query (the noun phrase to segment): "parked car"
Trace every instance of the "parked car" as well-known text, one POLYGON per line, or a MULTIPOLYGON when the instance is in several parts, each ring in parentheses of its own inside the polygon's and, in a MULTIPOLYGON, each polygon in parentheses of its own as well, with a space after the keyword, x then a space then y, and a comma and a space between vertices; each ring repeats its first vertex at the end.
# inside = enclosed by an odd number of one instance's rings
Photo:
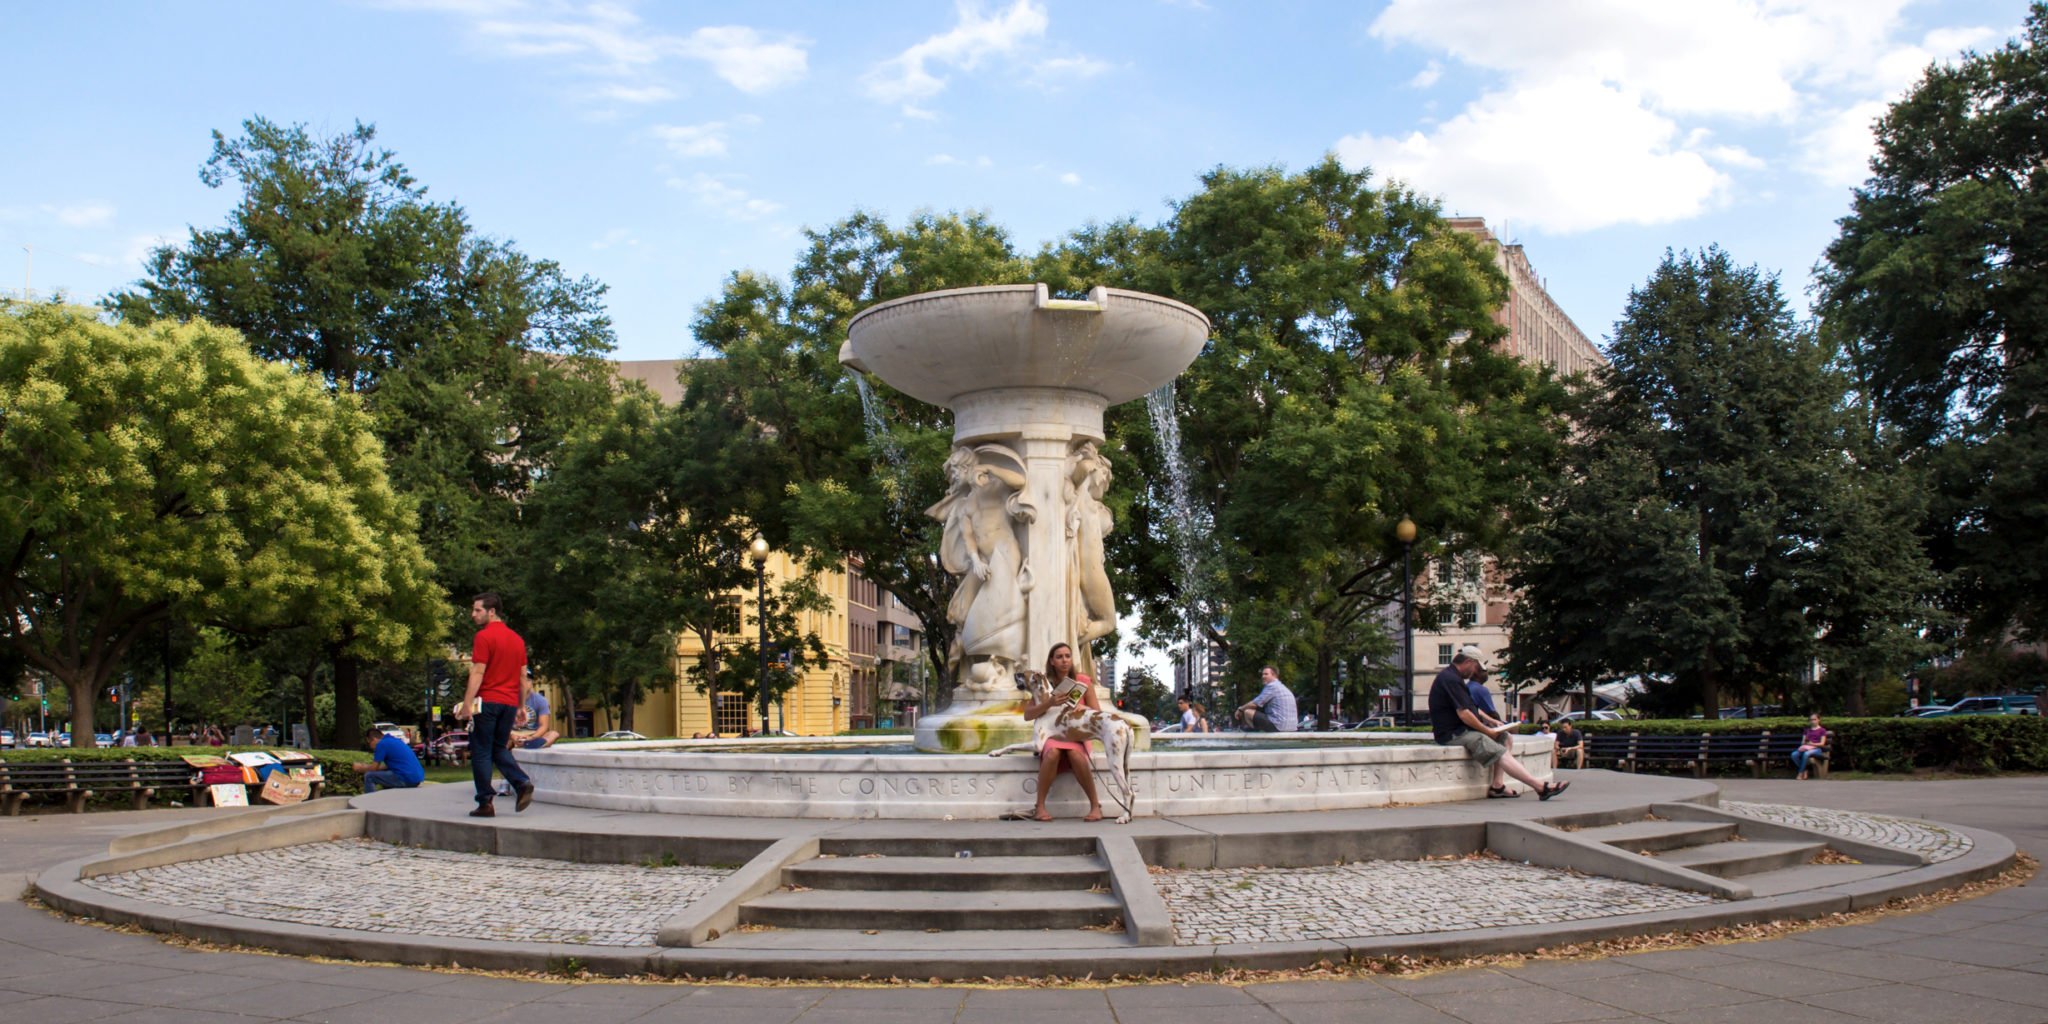
POLYGON ((1779 717, 1782 713, 1781 706, 1773 704, 1759 704, 1752 706, 1723 707, 1718 710, 1718 717, 1722 719, 1735 719, 1779 717), (1750 715, 1753 709, 1754 716, 1750 715))
POLYGON ((1914 718, 1925 717, 1938 713, 1946 713, 1948 705, 1923 705, 1918 707, 1910 708, 1900 713, 1898 717, 1909 717, 1914 718))
POLYGON ((2039 715, 2038 698, 2032 695, 1992 695, 1966 698, 1948 707, 1927 711, 1922 717, 1944 717, 1960 715, 2002 715, 2006 714, 2039 715))
POLYGON ((0 729, 0 749, 10 749, 15 747, 16 743, 16 738, 15 733, 11 730, 0 729))
POLYGON ((606 741, 643 740, 649 738, 634 731, 624 730, 613 730, 600 735, 596 739, 606 741))
POLYGON ((26 747, 52 747, 52 741, 48 734, 42 731, 31 731, 27 736, 26 747))
MULTIPOLYGON (((1549 720, 1554 723, 1561 721, 1580 721, 1586 719, 1583 711, 1572 711, 1554 716, 1549 720)), ((1617 711, 1600 709, 1594 712, 1593 719, 1599 721, 1619 721, 1622 717, 1617 711)))
POLYGON ((68 731, 57 734, 54 739, 55 745, 61 747, 70 747, 72 744, 72 734, 68 731))
POLYGON ((104 749, 113 747, 116 743, 116 739, 113 734, 105 733, 95 733, 95 747, 104 749))

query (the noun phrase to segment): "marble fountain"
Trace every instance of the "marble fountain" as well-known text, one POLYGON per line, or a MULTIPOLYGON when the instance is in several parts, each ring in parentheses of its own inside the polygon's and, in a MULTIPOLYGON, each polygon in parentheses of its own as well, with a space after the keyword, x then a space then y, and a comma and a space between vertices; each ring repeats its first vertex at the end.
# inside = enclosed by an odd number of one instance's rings
MULTIPOLYGON (((958 636, 948 655, 952 702, 920 721, 911 746, 877 749, 872 738, 678 741, 578 744, 520 753, 544 802, 613 810, 773 818, 991 819, 1032 805, 1036 764, 1023 755, 990 759, 985 752, 1030 738, 1014 673, 1040 666, 1055 642, 1073 643, 1080 673, 1094 675, 1093 644, 1114 630, 1118 608, 1102 545, 1115 524, 1103 500, 1115 478, 1103 445, 1105 411, 1170 384, 1200 353, 1210 330, 1207 318, 1190 306, 1154 295, 1097 286, 1082 300, 1054 299, 1044 284, 965 288, 919 294, 875 305, 853 318, 839 357, 843 365, 954 413, 954 446, 945 466, 949 490, 927 513, 944 523, 940 563, 960 581, 947 609, 958 636)), ((1153 745, 1145 719, 1131 715, 1136 742, 1131 764, 1139 817, 1332 810, 1481 798, 1486 775, 1457 749, 1413 742, 1413 735, 1287 735, 1153 745)), ((1514 751, 1542 778, 1551 769, 1550 737, 1518 737, 1514 751)), ((1075 814, 1086 803, 1069 780, 1057 783, 1048 804, 1056 814, 1075 814)), ((1113 707, 1108 690, 1097 682, 1103 707, 1113 707)))

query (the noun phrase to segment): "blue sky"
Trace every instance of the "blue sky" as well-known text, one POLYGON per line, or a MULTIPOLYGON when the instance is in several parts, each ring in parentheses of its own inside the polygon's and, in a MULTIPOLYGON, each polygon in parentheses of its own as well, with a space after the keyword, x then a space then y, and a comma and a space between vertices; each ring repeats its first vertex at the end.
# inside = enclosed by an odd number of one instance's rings
POLYGON ((1809 271, 1863 173, 1870 120, 1932 61, 2010 38, 2026 14, 2021 1, 1908 3, 1897 0, 1397 1, 1377 4, 1002 0, 968 3, 631 4, 528 0, 162 4, 19 1, 9 5, 12 102, 6 160, 0 160, 0 287, 94 298, 137 278, 148 245, 221 222, 234 196, 197 180, 215 128, 231 133, 251 114, 332 132, 366 120, 437 198, 463 203, 479 229, 608 284, 622 359, 690 354, 689 319, 735 268, 786 273, 807 226, 823 226, 860 207, 900 220, 917 209, 987 211, 1026 252, 1092 219, 1160 220, 1210 166, 1305 165, 1328 152, 1400 179, 1520 241, 1569 315, 1601 339, 1664 249, 1721 244, 1739 260, 1777 270, 1802 303, 1809 271))

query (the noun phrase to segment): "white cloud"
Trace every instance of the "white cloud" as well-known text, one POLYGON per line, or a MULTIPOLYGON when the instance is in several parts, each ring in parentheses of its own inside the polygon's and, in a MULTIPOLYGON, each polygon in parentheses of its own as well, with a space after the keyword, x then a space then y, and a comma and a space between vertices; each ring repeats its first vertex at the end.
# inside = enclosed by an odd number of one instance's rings
POLYGON ((1426 192, 1442 195, 1448 208, 1493 217, 1511 217, 1532 227, 1559 232, 1581 231, 1617 223, 1654 224, 1684 219, 1702 213, 1725 193, 1731 181, 1700 154, 1680 147, 1677 124, 1645 109, 1636 98, 1613 87, 1582 78, 1559 80, 1486 95, 1427 135, 1417 131, 1402 139, 1360 135, 1340 139, 1335 148, 1340 160, 1355 166, 1363 164, 1426 192))
POLYGON ((618 84, 601 87, 592 93, 598 98, 633 104, 648 104, 662 102, 675 98, 675 91, 665 86, 657 85, 634 86, 618 84))
POLYGON ((769 40, 752 28, 732 26, 701 28, 691 35, 681 49, 685 54, 707 62, 717 76, 744 92, 761 93, 801 80, 807 72, 807 41, 788 38, 769 40))
MULTIPOLYGON (((1555 231, 1589 230, 1617 223, 1658 223, 1690 217, 1732 197, 1741 175, 1790 166, 1834 185, 1859 181, 1871 147, 1868 122, 1933 60, 1996 37, 1989 29, 1939 28, 1915 43, 1898 39, 1903 0, 1690 0, 1686 3, 1649 4, 1628 0, 1584 0, 1547 4, 1505 4, 1487 0, 1392 0, 1370 28, 1375 37, 1442 55, 1493 75, 1496 83, 1448 122, 1401 138, 1358 135, 1339 140, 1337 151, 1346 160, 1369 163, 1470 212, 1503 215, 1555 231), (1777 145, 1763 150, 1713 142, 1710 129, 1733 121, 1777 145)), ((1419 88, 1434 84, 1443 69, 1434 58, 1409 84, 1419 88)))
POLYGON ((1067 172, 1059 175, 1058 179, 1062 184, 1070 186, 1079 186, 1082 182, 1081 178, 1077 173, 1067 172))
POLYGON ((669 186, 694 195, 702 202, 731 218, 741 220, 754 220, 779 212, 782 207, 778 203, 753 197, 744 191, 722 180, 699 172, 688 178, 671 178, 666 182, 669 186))
POLYGON ((676 62, 701 62, 717 77, 745 93, 761 93, 796 82, 806 75, 809 40, 789 35, 768 35, 746 26, 707 26, 685 34, 662 31, 647 24, 629 4, 609 2, 493 2, 489 0, 402 0, 386 6, 446 13, 465 20, 477 40, 490 50, 507 57, 562 61, 578 73, 610 80, 614 84, 593 94, 600 98, 629 103, 651 103, 673 98, 675 91, 660 80, 666 68, 676 62))
POLYGON ((650 132, 677 155, 687 157, 725 156, 728 151, 728 127, 725 122, 716 121, 695 125, 655 125, 650 132))
POLYGON ((1410 88, 1419 89, 1427 89, 1434 85, 1441 77, 1443 70, 1441 63, 1436 60, 1430 60, 1425 67, 1411 78, 1407 84, 1410 88))
POLYGON ((56 220, 65 227, 80 228, 103 226, 112 222, 116 212, 115 207, 108 203, 95 201, 62 205, 52 204, 42 204, 40 208, 42 212, 56 220))
POLYGON ((1854 105, 1836 113, 1820 126, 1806 136, 1801 167, 1826 183, 1847 188, 1859 185, 1869 176, 1869 161, 1876 148, 1872 125, 1887 109, 1886 101, 1872 100, 1854 105))
POLYGON ((1031 66, 1029 79, 1033 85, 1045 90, 1056 90, 1072 84, 1092 79, 1110 71, 1113 66, 1109 62, 1086 56, 1048 58, 1037 62, 1031 66))
POLYGON ((927 64, 943 65, 970 71, 989 55, 1016 51, 1026 40, 1044 37, 1049 21, 1045 9, 1029 0, 1018 0, 1009 9, 994 17, 985 17, 975 8, 963 2, 957 10, 960 22, 950 31, 925 39, 871 70, 864 79, 869 95, 885 102, 906 102, 929 98, 944 90, 947 81, 929 71, 927 64))

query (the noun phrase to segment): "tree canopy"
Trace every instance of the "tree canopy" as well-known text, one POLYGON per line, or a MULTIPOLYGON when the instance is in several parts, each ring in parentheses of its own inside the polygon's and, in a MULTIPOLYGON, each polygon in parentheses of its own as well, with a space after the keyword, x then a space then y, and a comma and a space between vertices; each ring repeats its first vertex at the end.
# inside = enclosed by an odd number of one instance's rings
POLYGON ((204 324, 108 325, 87 310, 52 304, 0 306, 0 546, 8 560, 0 584, 8 603, 0 644, 69 687, 76 743, 91 744, 94 696, 145 631, 169 617, 251 631, 305 625, 353 657, 383 659, 419 656, 444 629, 444 600, 416 536, 414 513, 391 488, 370 418, 353 398, 332 396, 308 378, 253 357, 233 331, 204 324))
POLYGON ((2048 133, 2048 4, 2032 3, 2022 37, 1990 52, 1935 66, 1878 121, 1871 177, 1855 193, 1853 206, 1819 266, 1818 308, 1830 339, 1844 349, 1876 435, 1891 456, 1915 466, 1930 482, 1923 531, 1927 549, 1947 578, 1948 605, 1967 620, 1977 643, 1999 643, 2011 633, 2037 639, 2048 633, 2048 426, 2040 409, 2048 378, 2041 356, 2048 325, 2048 133))
POLYGON ((1820 657, 1855 702, 1866 682, 1905 668, 1921 649, 1917 632, 1932 620, 1925 600, 1933 582, 1904 512, 1918 499, 1914 478, 1872 463, 1843 375, 1812 333, 1797 326, 1774 279, 1712 248, 1700 254, 1668 254, 1646 284, 1632 291, 1558 488, 1546 503, 1548 513, 1517 538, 1509 577, 1522 594, 1511 615, 1513 672, 1566 688, 1599 679, 1641 674, 1656 687, 1649 702, 1714 710, 1729 691, 1753 700, 1756 682, 1788 694, 1820 657))
MULTIPOLYGON (((565 435, 609 403, 610 371, 600 357, 612 347, 611 326, 601 307, 603 287, 475 231, 460 205, 435 202, 390 151, 375 147, 375 128, 365 125, 326 138, 258 117, 245 122, 239 138, 216 133, 201 181, 240 192, 224 226, 192 229, 184 244, 155 249, 136 288, 112 296, 106 304, 128 322, 204 320, 238 329, 256 354, 311 373, 335 393, 359 396, 387 453, 390 480, 413 508, 439 583, 457 596, 510 587, 521 563, 518 507, 565 435)), ((353 735, 357 663, 336 648, 335 685, 344 690, 338 728, 353 735)))

